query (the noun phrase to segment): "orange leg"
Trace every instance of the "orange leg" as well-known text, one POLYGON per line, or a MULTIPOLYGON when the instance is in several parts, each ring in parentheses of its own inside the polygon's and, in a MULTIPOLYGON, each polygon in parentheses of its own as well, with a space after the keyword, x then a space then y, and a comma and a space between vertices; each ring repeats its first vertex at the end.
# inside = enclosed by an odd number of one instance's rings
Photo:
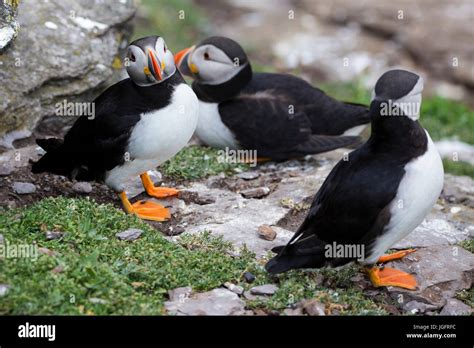
POLYGON ((405 249, 407 250, 402 250, 394 253, 381 256, 378 260, 377 263, 384 263, 395 260, 400 259, 407 255, 416 251, 416 249, 405 249))
POLYGON ((417 285, 416 280, 414 276, 404 272, 394 269, 387 267, 383 268, 374 267, 367 270, 369 277, 374 286, 378 287, 385 286, 394 286, 403 288, 411 290, 415 290, 417 285))
POLYGON ((128 199, 124 191, 120 195, 122 203, 126 212, 130 214, 134 214, 143 219, 157 221, 164 221, 170 219, 170 210, 159 204, 149 201, 138 201, 132 204, 128 199))
POLYGON ((140 177, 143 185, 148 195, 157 198, 164 198, 174 196, 175 196, 180 192, 177 190, 172 188, 162 187, 155 187, 153 182, 147 173, 144 173, 140 175, 140 177))

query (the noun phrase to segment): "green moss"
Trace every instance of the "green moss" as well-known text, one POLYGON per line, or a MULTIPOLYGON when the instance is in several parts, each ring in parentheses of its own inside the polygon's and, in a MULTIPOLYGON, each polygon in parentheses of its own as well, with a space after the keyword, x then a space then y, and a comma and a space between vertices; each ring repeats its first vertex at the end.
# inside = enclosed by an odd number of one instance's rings
POLYGON ((198 146, 194 145, 185 148, 174 157, 160 166, 160 171, 168 177, 177 180, 193 180, 203 178, 221 173, 229 174, 234 174, 236 170, 245 170, 249 168, 249 165, 241 163, 231 163, 222 160, 219 155, 219 150, 203 146, 198 146))
POLYGON ((474 253, 474 240, 472 239, 467 239, 469 240, 465 240, 459 243, 458 245, 472 253, 474 253))
POLYGON ((461 176, 469 176, 473 178, 474 178, 474 166, 467 162, 461 161, 452 161, 445 159, 443 159, 443 164, 445 171, 445 172, 461 176))

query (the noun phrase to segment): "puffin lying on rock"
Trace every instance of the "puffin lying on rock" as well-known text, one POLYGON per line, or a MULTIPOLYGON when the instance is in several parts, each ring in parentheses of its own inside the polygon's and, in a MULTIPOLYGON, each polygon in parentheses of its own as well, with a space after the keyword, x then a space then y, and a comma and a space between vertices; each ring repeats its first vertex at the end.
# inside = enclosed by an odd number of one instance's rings
POLYGON ((199 103, 197 97, 176 68, 172 52, 168 49, 163 38, 158 36, 150 36, 133 41, 128 48, 125 65, 130 78, 125 79, 110 87, 95 99, 95 118, 80 117, 65 136, 63 140, 53 138, 37 140, 37 144, 47 152, 32 168, 33 173, 48 172, 83 181, 97 181, 104 182, 119 194, 126 211, 144 219, 163 221, 170 217, 169 210, 159 204, 150 201, 130 203, 124 191, 124 182, 139 174, 148 195, 159 198, 176 195, 178 191, 171 188, 155 187, 147 173, 172 157, 186 145, 194 132, 197 124, 199 103))
POLYGON ((267 263, 266 268, 269 273, 280 273, 292 269, 304 268, 337 267, 356 260, 366 266, 372 283, 376 286, 396 286, 409 289, 416 289, 416 279, 411 275, 388 267, 380 268, 375 265, 400 258, 415 250, 405 250, 383 256, 384 252, 416 228, 433 207, 443 187, 444 173, 441 159, 428 133, 422 127, 418 121, 423 81, 417 74, 402 70, 393 70, 385 73, 377 81, 370 109, 372 131, 370 139, 362 146, 351 153, 347 161, 341 160, 333 169, 317 193, 306 218, 288 244, 272 249, 278 254, 267 263), (337 255, 335 246, 363 246, 364 255, 337 255))
POLYGON ((194 80, 192 87, 200 101, 199 119, 196 134, 207 145, 218 148, 257 150, 259 158, 281 160, 329 151, 341 147, 353 146, 360 143, 358 135, 370 120, 367 107, 362 105, 339 102, 303 80, 292 75, 268 73, 253 73, 247 55, 238 43, 226 37, 214 36, 206 39, 195 46, 181 51, 174 57, 178 68, 185 75, 191 76, 194 80))

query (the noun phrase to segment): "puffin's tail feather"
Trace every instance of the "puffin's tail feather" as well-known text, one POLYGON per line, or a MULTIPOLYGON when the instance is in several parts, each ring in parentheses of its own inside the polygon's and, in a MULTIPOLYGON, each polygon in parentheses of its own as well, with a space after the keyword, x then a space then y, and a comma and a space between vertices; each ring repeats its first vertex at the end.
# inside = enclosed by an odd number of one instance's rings
POLYGON ((61 139, 53 138, 49 138, 47 139, 36 139, 36 143, 44 150, 47 152, 49 152, 57 149, 62 146, 63 142, 61 139))
POLYGON ((61 148, 62 144, 63 144, 62 140, 54 138, 50 138, 48 139, 37 139, 36 141, 39 146, 43 148, 46 152, 37 162, 33 163, 32 169, 32 173, 39 174, 37 173, 48 172, 59 175, 68 176, 71 172, 73 168, 73 164, 68 156, 65 156, 61 148))
POLYGON ((271 250, 275 252, 279 252, 279 254, 271 259, 265 266, 265 268, 269 273, 276 274, 288 271, 292 269, 309 268, 318 268, 323 267, 326 263, 324 242, 312 236, 298 241, 296 243, 285 246, 277 246, 271 250))

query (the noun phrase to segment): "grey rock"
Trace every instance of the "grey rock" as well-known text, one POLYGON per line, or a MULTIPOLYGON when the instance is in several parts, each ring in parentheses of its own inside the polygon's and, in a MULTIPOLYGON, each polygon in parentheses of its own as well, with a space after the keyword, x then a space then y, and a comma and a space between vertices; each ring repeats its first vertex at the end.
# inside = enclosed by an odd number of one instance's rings
POLYGON ((270 189, 267 187, 260 187, 256 188, 252 188, 246 189, 241 191, 242 196, 249 199, 250 198, 261 198, 269 194, 270 193, 270 189))
POLYGON ((244 288, 241 286, 239 286, 229 282, 226 282, 225 284, 224 282, 224 286, 231 291, 239 295, 242 295, 244 291, 244 288))
POLYGON ((100 1, 91 6, 91 2, 87 0, 63 0, 60 4, 54 1, 23 0, 19 2, 17 21, 21 24, 21 28, 14 42, 0 57, 0 78, 2 85, 0 92, 0 143, 7 148, 16 139, 30 135, 32 130, 43 116, 56 116, 50 120, 63 125, 71 124, 75 117, 56 117, 57 103, 70 102, 91 102, 100 91, 118 79, 119 71, 112 68, 112 64, 117 56, 119 48, 130 31, 126 24, 134 15, 136 9, 134 1, 122 2, 118 5, 112 2, 100 1))
POLYGON ((173 289, 168 291, 169 300, 174 302, 179 301, 183 301, 189 297, 193 291, 191 287, 187 286, 188 287, 182 287, 173 289))
POLYGON ((425 313, 427 311, 434 310, 438 308, 437 306, 431 305, 426 303, 415 301, 409 301, 403 305, 403 310, 406 312, 413 314, 421 313, 425 313))
POLYGON ((49 240, 53 240, 62 238, 64 236, 64 232, 51 231, 47 231, 45 234, 46 239, 49 240))
POLYGON ((314 299, 311 300, 303 301, 302 305, 304 312, 311 316, 325 316, 325 305, 322 303, 314 299))
POLYGON ((235 175, 239 178, 245 180, 252 180, 257 179, 260 175, 260 173, 256 171, 248 171, 235 175))
POLYGON ((6 284, 0 284, 0 297, 1 297, 5 296, 8 292, 10 287, 10 285, 6 284))
POLYGON ((5 240, 3 234, 0 234, 0 244, 3 244, 5 240))
POLYGON ((258 227, 258 233, 260 237, 264 239, 270 241, 272 241, 276 238, 277 234, 274 229, 267 225, 262 225, 258 227))
POLYGON ((14 167, 12 164, 8 163, 0 163, 0 176, 5 176, 9 175, 14 171, 14 167))
POLYGON ((247 283, 251 283, 255 281, 256 277, 251 273, 247 271, 245 272, 244 272, 243 276, 245 280, 247 283))
POLYGON ((92 185, 88 182, 76 182, 72 187, 72 188, 75 192, 84 194, 88 194, 92 192, 92 185))
POLYGON ((472 178, 465 176, 456 176, 448 174, 445 174, 444 188, 443 189, 442 196, 449 202, 462 204, 467 206, 474 209, 474 181, 472 178))
POLYGON ((250 293, 253 295, 261 295, 270 296, 274 294, 279 288, 276 285, 272 284, 264 284, 266 285, 257 286, 250 289, 250 293))
POLYGON ((131 228, 124 231, 117 233, 116 232, 116 237, 121 240, 132 241, 133 241, 139 238, 143 232, 142 230, 134 228, 131 228))
POLYGON ((34 184, 25 182, 14 182, 12 188, 15 193, 20 194, 30 194, 35 192, 36 191, 36 187, 34 184))
POLYGON ((445 305, 440 313, 440 315, 448 315, 452 316, 461 315, 470 315, 473 311, 473 309, 469 306, 461 301, 460 301, 456 299, 448 299, 445 305))
POLYGON ((16 19, 17 15, 17 2, 13 0, 4 0, 0 2, 0 53, 2 53, 15 38, 17 35, 19 29, 19 25, 16 19))
POLYGON ((406 256, 400 260, 393 261, 386 264, 387 267, 391 267, 415 275, 418 285, 417 290, 408 290, 395 287, 388 287, 387 290, 399 303, 406 303, 412 301, 417 301, 433 305, 439 308, 445 304, 447 299, 454 297, 455 293, 460 290, 472 287, 472 276, 474 268, 474 255, 458 246, 433 246, 420 249, 413 253, 406 256))
POLYGON ((221 289, 215 289, 209 292, 199 293, 181 301, 169 301, 165 302, 165 308, 170 314, 183 315, 236 315, 245 311, 245 302, 239 299, 238 295, 229 290, 219 288, 221 289))
POLYGON ((257 301, 257 300, 265 302, 269 300, 269 298, 268 296, 260 295, 255 295, 253 294, 249 291, 244 291, 243 296, 246 300, 253 301, 257 301))
POLYGON ((448 221, 445 215, 440 213, 436 213, 423 221, 421 225, 419 226, 407 236, 392 247, 394 249, 401 249, 425 247, 439 245, 448 245, 457 243, 468 238, 467 233, 455 227, 455 226, 452 222, 448 221))

